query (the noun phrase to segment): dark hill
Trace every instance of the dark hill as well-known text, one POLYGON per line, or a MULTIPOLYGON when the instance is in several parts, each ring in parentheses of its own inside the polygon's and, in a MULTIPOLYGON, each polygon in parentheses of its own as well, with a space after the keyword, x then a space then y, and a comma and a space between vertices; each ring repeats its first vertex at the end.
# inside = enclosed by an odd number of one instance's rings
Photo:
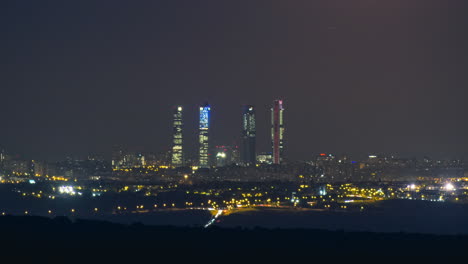
POLYGON ((214 227, 207 229, 188 227, 156 226, 146 226, 141 224, 125 225, 101 221, 77 220, 73 222, 64 217, 49 218, 30 216, 1 216, 0 221, 0 227, 2 246, 3 250, 14 250, 21 249, 27 252, 28 250, 69 249, 79 250, 88 249, 118 250, 122 249, 150 249, 154 252, 163 253, 167 250, 187 250, 238 252, 253 252, 265 250, 273 250, 284 254, 295 252, 307 252, 307 254, 326 254, 330 253, 348 255, 440 255, 468 255, 468 236, 445 236, 399 233, 380 233, 329 231, 304 229, 262 229, 220 228, 214 227))

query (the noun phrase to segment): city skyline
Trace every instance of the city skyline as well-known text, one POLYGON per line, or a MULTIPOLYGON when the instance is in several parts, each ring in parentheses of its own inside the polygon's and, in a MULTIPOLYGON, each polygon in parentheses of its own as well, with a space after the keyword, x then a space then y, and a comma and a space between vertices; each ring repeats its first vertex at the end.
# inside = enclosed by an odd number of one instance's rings
MULTIPOLYGON (((188 143, 183 141, 184 135, 182 112, 185 107, 182 105, 177 105, 173 107, 172 132, 171 136, 172 140, 170 149, 162 150, 150 150, 133 146, 118 144, 113 144, 112 149, 119 145, 121 153, 122 148, 131 149, 130 153, 135 153, 141 156, 141 152, 162 155, 165 153, 170 156, 170 164, 174 167, 180 167, 185 166, 186 157, 194 164, 201 164, 203 159, 204 164, 200 167, 207 168, 217 164, 216 157, 217 149, 220 145, 210 144, 214 135, 209 135, 209 127, 213 126, 211 119, 211 107, 207 102, 199 107, 197 138, 197 143, 191 142, 188 143), (187 151, 186 145, 197 145, 196 153, 192 151, 187 151), (196 158, 197 162, 193 163, 196 158), (209 157, 214 154, 215 156, 209 157)), ((257 154, 264 155, 270 153, 272 157, 273 164, 280 164, 284 158, 283 147, 284 149, 284 142, 283 100, 275 99, 270 110, 270 134, 269 139, 270 143, 269 152, 268 148, 257 151, 256 142, 257 136, 255 106, 248 104, 241 107, 242 111, 240 114, 242 119, 241 132, 229 147, 240 148, 241 152, 238 162, 239 165, 251 165, 256 163, 258 158, 257 154), (255 158, 254 163, 246 162, 246 156, 251 160, 255 158), (278 157, 275 159, 275 149, 278 157)), ((403 154, 396 152, 381 152, 383 151, 353 153, 342 151, 334 152, 330 151, 325 152, 337 154, 340 156, 347 156, 352 155, 357 159, 361 159, 371 155, 375 155, 389 157, 394 156, 398 158, 426 158, 428 157, 443 160, 457 160, 464 159, 467 157, 452 155, 450 157, 437 155, 430 155, 429 153, 409 154, 403 154)), ((89 152, 80 155, 74 154, 63 156, 54 161, 64 160, 64 158, 70 158, 99 157, 99 159, 109 159, 114 167, 114 156, 116 152, 109 149, 106 156, 103 151, 99 153, 93 152, 89 152)), ((315 156, 324 151, 311 151, 308 156, 309 158, 295 160, 299 161, 313 160, 315 156)), ((11 153, 22 159, 26 158, 33 160, 38 157, 27 157, 27 155, 20 155, 14 149, 11 153)), ((6 149, 0 145, 1 156, 6 149)), ((260 138, 266 141, 265 133, 262 133, 260 138)), ((44 161, 51 161, 53 160, 41 159, 44 161)))
MULTIPOLYGON (((277 252, 289 257, 305 252, 318 257, 359 255, 372 259, 380 255, 456 256, 468 254, 468 74, 468 11, 463 1, 437 0, 318 0, 310 1, 254 0, 224 1, 215 0, 127 1, 3 0, 0 10, 0 203, 0 223, 4 228, 5 251, 36 252, 49 257, 68 249, 81 253, 109 249, 138 250, 135 256, 146 255, 154 260, 174 257, 167 249, 183 252, 218 253, 223 256, 252 255, 277 257, 277 252)), ((27 255, 37 261, 39 254, 27 255)))
MULTIPOLYGON (((374 153, 378 152, 420 156, 455 157, 468 157, 467 89, 468 81, 465 70, 468 66, 467 51, 468 37, 463 26, 468 20, 460 3, 430 0, 373 2, 356 0, 340 3, 321 1, 294 3, 278 1, 233 4, 226 2, 200 3, 200 8, 176 3, 150 2, 138 5, 115 0, 111 9, 105 3, 62 3, 44 8, 30 0, 28 4, 6 3, 0 14, 2 21, 0 31, 6 40, 0 43, 3 61, 0 86, 2 90, 0 145, 31 158, 57 160, 64 156, 103 153, 108 157, 113 144, 121 144, 146 151, 171 150, 172 118, 168 111, 173 105, 185 105, 186 142, 196 142, 197 107, 200 102, 211 101, 213 109, 213 144, 222 145, 239 138, 240 111, 242 105, 251 104, 257 107, 257 129, 262 132, 270 128, 269 108, 275 97, 287 101, 287 119, 288 156, 294 159, 308 159, 312 152, 374 153)), ((257 138, 258 151, 270 149, 270 139, 257 138)), ((185 147, 189 153, 195 152, 198 146, 189 144, 185 147)))

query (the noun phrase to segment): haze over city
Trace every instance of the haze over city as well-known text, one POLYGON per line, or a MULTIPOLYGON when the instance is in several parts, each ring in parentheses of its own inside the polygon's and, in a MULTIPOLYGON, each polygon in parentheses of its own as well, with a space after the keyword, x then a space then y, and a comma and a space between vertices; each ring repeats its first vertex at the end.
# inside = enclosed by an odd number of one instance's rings
POLYGON ((192 251, 203 255, 203 260, 219 261, 254 254, 264 260, 284 253, 290 263, 292 256, 326 257, 358 255, 359 260, 381 255, 430 257, 467 255, 468 238, 468 103, 468 30, 467 9, 462 1, 430 0, 319 0, 315 1, 253 0, 225 1, 214 0, 128 1, 9 1, 0 3, 0 232, 2 236, 2 257, 19 250, 14 259, 30 256, 37 263, 40 256, 59 258, 58 254, 73 250, 63 260, 97 250, 108 259, 136 250, 131 259, 142 256, 152 260, 187 256, 195 261, 192 251))
POLYGON ((171 144, 171 109, 175 104, 186 107, 186 144, 189 152, 196 154, 198 105, 206 101, 212 105, 212 138, 215 144, 230 144, 240 138, 242 105, 250 104, 257 107, 258 149, 265 152, 270 149, 270 107, 273 99, 284 98, 286 134, 285 150, 289 158, 305 160, 320 152, 346 153, 352 155, 383 153, 422 157, 426 155, 438 158, 459 158, 467 156, 466 89, 467 46, 466 17, 459 1, 390 1, 298 1, 294 3, 282 1, 174 1, 168 2, 144 1, 137 4, 124 1, 103 2, 85 1, 71 3, 26 1, 21 3, 9 1, 2 4, 0 30, 5 41, 0 42, 2 60, 1 83, 3 98, 0 110, 3 125, 0 131, 1 145, 29 158, 58 161, 64 156, 86 156, 90 153, 102 153, 109 159, 112 146, 118 144, 153 152, 170 150, 171 144))

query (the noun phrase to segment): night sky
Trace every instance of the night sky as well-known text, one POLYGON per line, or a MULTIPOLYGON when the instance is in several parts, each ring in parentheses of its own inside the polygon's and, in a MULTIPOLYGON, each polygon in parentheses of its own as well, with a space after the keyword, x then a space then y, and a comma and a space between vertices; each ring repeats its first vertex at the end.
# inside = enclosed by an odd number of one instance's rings
POLYGON ((270 151, 270 108, 274 99, 284 98, 286 153, 290 159, 310 159, 320 152, 359 154, 382 153, 450 158, 468 157, 468 29, 468 16, 463 1, 404 0, 226 1, 14 1, 0 2, 0 117, 0 145, 12 152, 36 159, 53 160, 62 159, 67 155, 84 156, 90 153, 103 153, 107 158, 113 145, 120 144, 136 150, 156 152, 170 150, 172 107, 178 104, 185 106, 185 145, 190 153, 195 153, 198 105, 208 101, 212 107, 212 144, 234 144, 240 137, 242 104, 254 104, 257 108, 257 152, 270 151))

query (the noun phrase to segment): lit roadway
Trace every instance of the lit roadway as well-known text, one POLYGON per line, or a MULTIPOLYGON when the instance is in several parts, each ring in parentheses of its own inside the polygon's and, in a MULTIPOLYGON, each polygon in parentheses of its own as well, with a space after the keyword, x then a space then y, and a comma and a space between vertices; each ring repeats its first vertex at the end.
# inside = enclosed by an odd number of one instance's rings
POLYGON ((221 216, 224 210, 219 209, 218 211, 217 209, 217 213, 209 220, 209 222, 203 227, 206 228, 213 224, 219 216, 221 216))

